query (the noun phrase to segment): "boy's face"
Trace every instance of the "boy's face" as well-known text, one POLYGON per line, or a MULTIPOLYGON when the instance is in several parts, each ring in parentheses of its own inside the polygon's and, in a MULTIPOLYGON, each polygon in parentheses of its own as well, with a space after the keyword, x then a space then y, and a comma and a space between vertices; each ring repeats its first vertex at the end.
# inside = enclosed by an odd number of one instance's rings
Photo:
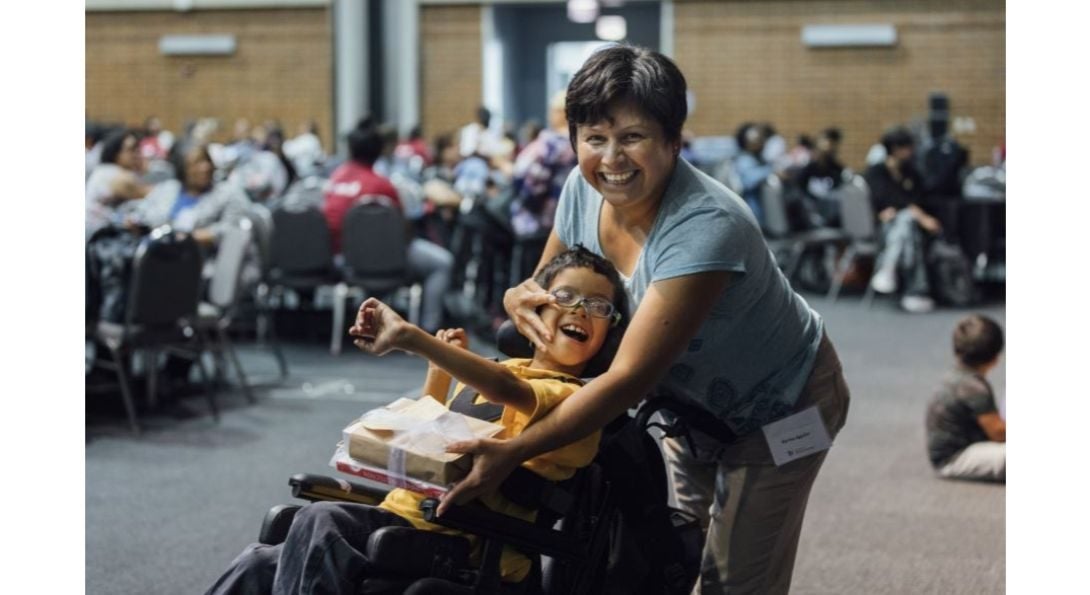
MULTIPOLYGON (((610 328, 610 319, 590 316, 581 304, 574 308, 549 305, 542 309, 541 318, 553 335, 553 340, 548 346, 548 357, 565 366, 577 366, 585 363, 599 351, 610 328)), ((588 268, 579 267, 561 270, 554 278, 548 288, 550 292, 563 287, 585 298, 596 297, 612 301, 614 287, 606 277, 588 268)))

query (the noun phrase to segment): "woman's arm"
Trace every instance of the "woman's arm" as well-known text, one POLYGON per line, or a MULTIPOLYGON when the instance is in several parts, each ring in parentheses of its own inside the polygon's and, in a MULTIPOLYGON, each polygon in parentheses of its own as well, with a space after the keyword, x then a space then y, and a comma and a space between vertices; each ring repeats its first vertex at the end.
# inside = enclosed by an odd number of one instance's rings
POLYGON ((247 213, 251 202, 242 189, 232 184, 222 182, 214 187, 208 194, 201 198, 196 208, 202 210, 198 216, 197 229, 193 232, 196 239, 210 245, 215 244, 226 229, 236 225, 247 213))
POLYGON ((608 371, 574 393, 545 416, 511 441, 471 440, 452 445, 447 451, 475 453, 474 465, 469 475, 448 492, 440 506, 440 513, 451 503, 463 503, 497 487, 521 462, 570 443, 597 430, 641 400, 662 377, 695 335, 728 285, 730 274, 726 272, 710 272, 685 276, 653 283, 640 304, 608 371))
POLYGON ((348 332, 357 338, 355 344, 363 350, 380 355, 384 354, 393 349, 419 354, 468 386, 472 387, 491 402, 511 406, 530 416, 535 411, 536 399, 531 386, 504 366, 427 334, 421 329, 404 321, 397 313, 375 298, 370 298, 361 305, 356 323, 348 332))

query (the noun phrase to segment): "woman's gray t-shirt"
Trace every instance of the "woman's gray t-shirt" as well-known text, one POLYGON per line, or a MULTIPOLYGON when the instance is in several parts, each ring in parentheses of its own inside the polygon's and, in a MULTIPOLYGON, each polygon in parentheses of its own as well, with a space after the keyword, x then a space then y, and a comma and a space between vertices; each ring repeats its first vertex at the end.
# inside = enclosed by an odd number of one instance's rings
MULTIPOLYGON (((654 223, 630 279, 624 279, 633 314, 652 282, 709 271, 731 271, 731 281, 684 353, 672 364, 660 386, 702 404, 741 436, 787 414, 795 404, 810 373, 822 336, 822 320, 792 288, 779 270, 752 213, 740 197, 684 160, 679 159, 654 223)), ((576 167, 565 182, 554 222, 559 239, 568 247, 580 244, 602 256, 598 232, 602 196, 588 184, 576 167)), ((686 303, 676 304, 684 312, 686 303)))

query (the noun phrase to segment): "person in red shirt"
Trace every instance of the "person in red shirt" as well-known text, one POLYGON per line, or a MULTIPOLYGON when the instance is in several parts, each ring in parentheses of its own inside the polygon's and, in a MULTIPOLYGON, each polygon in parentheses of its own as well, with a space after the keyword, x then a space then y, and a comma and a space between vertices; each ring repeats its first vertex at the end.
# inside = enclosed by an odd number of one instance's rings
MULTIPOLYGON (((347 137, 350 159, 333 171, 325 187, 322 209, 331 233, 334 253, 340 254, 344 216, 351 207, 362 201, 375 201, 400 210, 402 206, 396 189, 390 181, 374 171, 373 166, 383 151, 383 139, 378 127, 370 118, 365 118, 347 137)), ((411 276, 423 281, 420 326, 432 333, 442 326, 442 299, 449 287, 454 260, 453 255, 444 248, 421 238, 411 238, 407 256, 411 276)))

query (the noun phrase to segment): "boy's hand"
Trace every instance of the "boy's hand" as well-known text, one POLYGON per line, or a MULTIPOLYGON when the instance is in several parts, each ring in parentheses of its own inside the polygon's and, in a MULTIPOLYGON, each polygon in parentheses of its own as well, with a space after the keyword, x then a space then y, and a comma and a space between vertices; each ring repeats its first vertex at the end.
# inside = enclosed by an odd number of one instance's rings
POLYGON ((383 355, 394 349, 402 349, 411 327, 397 313, 376 298, 369 298, 360 306, 355 323, 349 330, 349 334, 357 338, 353 343, 363 351, 378 355, 383 355))
POLYGON ((444 342, 464 349, 468 349, 468 337, 463 328, 457 328, 453 329, 441 329, 437 331, 435 336, 439 339, 444 342))

